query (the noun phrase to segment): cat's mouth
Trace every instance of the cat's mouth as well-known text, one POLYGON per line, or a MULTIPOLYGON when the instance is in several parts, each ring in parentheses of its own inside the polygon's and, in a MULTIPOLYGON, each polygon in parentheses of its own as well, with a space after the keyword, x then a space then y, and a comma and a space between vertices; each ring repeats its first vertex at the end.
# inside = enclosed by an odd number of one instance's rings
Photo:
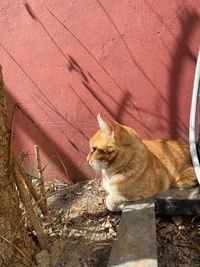
POLYGON ((90 166, 96 171, 100 171, 101 169, 99 162, 95 161, 89 161, 90 166))

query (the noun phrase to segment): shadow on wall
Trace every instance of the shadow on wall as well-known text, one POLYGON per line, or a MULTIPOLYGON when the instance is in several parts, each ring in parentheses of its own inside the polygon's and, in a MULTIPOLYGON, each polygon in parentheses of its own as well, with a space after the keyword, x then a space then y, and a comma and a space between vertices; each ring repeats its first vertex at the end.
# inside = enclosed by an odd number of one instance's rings
MULTIPOLYGON (((65 54, 45 27, 42 22, 33 11, 27 2, 24 2, 24 5, 31 18, 38 22, 44 30, 60 52, 68 62, 69 66, 68 70, 71 72, 75 71, 79 74, 83 86, 94 99, 101 104, 101 105, 113 118, 119 122, 122 122, 122 118, 123 112, 127 113, 134 121, 136 121, 146 129, 146 133, 151 133, 151 128, 141 123, 141 118, 139 119, 135 116, 133 116, 133 112, 126 106, 127 101, 131 102, 134 109, 138 114, 138 118, 140 113, 147 114, 151 113, 151 115, 157 117, 157 119, 164 120, 169 124, 171 136, 178 139, 179 131, 187 133, 188 128, 178 115, 178 100, 180 93, 179 80, 182 70, 185 58, 189 57, 194 60, 194 57, 190 51, 188 45, 192 30, 199 20, 198 14, 194 11, 188 11, 186 7, 183 6, 180 20, 182 27, 180 38, 177 39, 153 8, 147 1, 147 4, 151 10, 156 16, 159 21, 164 25, 177 42, 177 45, 172 56, 173 60, 169 79, 169 98, 164 97, 160 91, 135 59, 132 52, 120 32, 117 26, 110 15, 103 6, 100 1, 96 0, 105 15, 120 37, 135 67, 141 72, 144 77, 157 92, 159 100, 162 100, 163 104, 168 106, 169 114, 168 118, 163 118, 158 114, 154 114, 147 110, 136 107, 131 100, 132 94, 128 90, 123 90, 115 80, 105 68, 76 36, 49 10, 49 12, 65 29, 88 53, 112 80, 121 92, 123 92, 121 103, 117 102, 96 80, 89 72, 83 70, 71 55, 65 55, 65 54), (112 111, 98 95, 97 90, 94 90, 94 86, 91 86, 89 79, 93 81, 98 86, 98 90, 102 92, 105 96, 110 98, 112 102, 118 106, 118 110, 116 112, 112 111)), ((96 116, 92 111, 90 107, 84 103, 74 88, 70 84, 70 87, 89 112, 94 116, 96 116)), ((55 109, 51 103, 46 102, 46 105, 50 106, 55 112, 55 109)))
MULTIPOLYGON (((6 47, 1 44, 1 46, 4 50, 6 54, 10 57, 37 90, 37 93, 35 93, 36 98, 33 99, 44 113, 49 117, 47 110, 49 109, 58 115, 67 125, 71 127, 81 135, 88 142, 89 138, 85 134, 79 127, 73 124, 64 117, 58 110, 55 106, 48 98, 43 91, 27 72, 19 63, 6 47)), ((23 130, 32 139, 34 143, 37 143, 43 152, 47 155, 52 155, 51 159, 61 172, 63 172, 63 169, 59 161, 49 146, 45 142, 41 142, 41 136, 30 122, 21 113, 16 116, 17 120, 17 124, 19 128, 23 130)), ((66 57, 69 67, 69 71, 76 71, 81 77, 82 83, 87 90, 92 94, 96 101, 97 101, 106 109, 108 113, 116 119, 115 115, 104 103, 100 98, 98 98, 91 87, 89 79, 91 79, 97 83, 94 77, 90 74, 86 74, 75 60, 69 55, 64 57, 66 57)), ((62 148, 57 147, 57 151, 66 165, 69 172, 69 177, 85 177, 84 173, 76 166, 62 148)), ((80 151, 79 147, 75 144, 73 140, 69 140, 62 128, 57 127, 62 133, 66 138, 70 145, 76 150, 86 155, 85 151, 80 151)), ((119 117, 124 109, 123 106, 129 96, 128 92, 122 99, 122 105, 116 101, 111 97, 119 107, 118 111, 119 117)), ((9 94, 9 90, 7 90, 7 100, 10 108, 16 103, 16 100, 9 94)), ((71 87, 73 91, 79 99, 95 118, 96 116, 89 108, 80 97, 78 93, 71 87)), ((45 134, 51 142, 56 147, 55 143, 50 139, 49 135, 45 131, 45 134)), ((98 83, 99 87, 108 95, 104 88, 98 83)), ((131 117, 131 112, 127 111, 131 117)), ((57 47, 58 47, 55 41, 54 42, 57 47)), ((53 40, 52 36, 50 40, 53 40)))
MULTIPOLYGON (((74 72, 78 73, 80 79, 82 84, 87 91, 87 93, 93 97, 113 119, 121 123, 122 123, 122 118, 124 113, 129 116, 132 121, 136 122, 143 127, 145 133, 150 139, 152 131, 160 130, 162 128, 163 131, 165 127, 167 132, 168 127, 162 125, 167 125, 170 129, 170 133, 173 138, 177 138, 180 130, 182 136, 187 136, 188 132, 188 128, 181 118, 179 118, 177 114, 178 106, 178 94, 180 90, 178 86, 178 79, 176 73, 178 70, 180 73, 183 63, 185 54, 183 54, 189 50, 179 49, 177 46, 177 51, 175 51, 175 59, 176 57, 181 64, 177 64, 177 60, 173 61, 173 65, 171 73, 169 91, 169 98, 166 98, 135 59, 131 50, 124 39, 115 23, 100 1, 96 0, 105 15, 121 39, 125 49, 129 55, 133 64, 141 73, 144 77, 155 90, 157 94, 156 101, 168 106, 168 118, 161 116, 159 112, 154 113, 147 109, 136 107, 132 100, 132 94, 130 91, 122 89, 116 81, 100 62, 96 58, 76 35, 62 23, 54 13, 47 8, 52 17, 66 30, 95 61, 113 82, 122 93, 122 98, 120 102, 116 101, 114 97, 104 88, 100 84, 92 75, 90 72, 83 70, 75 59, 70 55, 66 55, 59 46, 38 17, 31 8, 27 2, 23 3, 29 15, 38 23, 39 23, 61 54, 69 64, 68 69, 71 73, 74 72), (149 127, 142 122, 142 116, 147 114, 156 118, 158 122, 156 128, 149 127), (105 98, 109 98, 116 107, 117 105, 117 110, 113 111, 106 103, 105 98), (98 95, 99 91, 106 96, 103 98, 98 95), (131 108, 126 104, 131 103, 131 108), (90 83, 93 82, 93 85, 90 83)), ((69 85, 70 88, 93 117, 97 116, 92 111, 92 109, 86 104, 72 85, 69 85)), ((152 11, 162 23, 164 23, 148 2, 146 3, 152 11)), ((42 100, 44 104, 48 106, 55 111, 52 104, 47 101, 43 98, 42 100)), ((183 41, 187 40, 187 33, 186 36, 183 41)), ((169 30, 166 24, 163 25, 169 30)))
MULTIPOLYGON (((163 104, 168 106, 169 114, 169 118, 164 118, 160 115, 159 111, 155 114, 147 109, 136 107, 131 100, 132 96, 131 92, 123 89, 119 85, 105 68, 76 36, 50 11, 50 13, 72 36, 88 53, 113 82, 122 93, 121 101, 117 101, 96 79, 89 71, 83 69, 73 57, 72 55, 66 55, 62 50, 37 16, 32 10, 28 3, 24 1, 24 5, 28 13, 35 22, 39 23, 45 32, 67 62, 69 71, 74 75, 76 73, 79 77, 82 86, 82 90, 86 90, 87 94, 91 96, 94 100, 99 103, 108 114, 118 122, 122 122, 123 113, 129 116, 131 120, 141 125, 149 138, 151 134, 152 129, 143 123, 140 114, 147 115, 154 117, 159 121, 165 121, 166 125, 170 125, 171 135, 176 138, 179 133, 179 129, 186 132, 188 127, 184 124, 182 120, 176 116, 176 112, 178 112, 178 99, 181 92, 179 86, 179 79, 184 61, 184 58, 189 56, 194 61, 194 57, 188 47, 189 40, 191 35, 192 29, 197 23, 199 19, 197 13, 185 11, 181 21, 182 27, 182 33, 174 53, 173 56, 173 62, 170 73, 169 98, 164 97, 159 90, 135 59, 131 51, 120 33, 119 29, 105 9, 101 6, 105 14, 109 19, 108 21, 112 24, 122 40, 125 48, 129 54, 134 65, 143 75, 144 77, 155 90, 159 101, 162 100, 163 104), (107 103, 107 99, 116 106, 116 110, 114 112, 107 103), (127 102, 131 102, 132 106, 131 109, 127 104, 127 102), (132 114, 137 112, 137 116, 132 114)), ((4 50, 12 59, 26 76, 37 90, 35 101, 40 100, 37 103, 46 115, 48 116, 47 109, 49 109, 55 113, 70 127, 71 127, 76 131, 88 142, 89 138, 81 129, 79 126, 73 124, 69 121, 59 112, 55 106, 47 97, 27 72, 20 65, 4 46, 1 45, 4 50)), ((65 162, 71 177, 83 177, 85 176, 70 159, 63 148, 57 148, 59 153, 65 162)), ((71 85, 69 86, 80 102, 84 105, 86 110, 95 118, 96 114, 92 111, 92 107, 88 106, 81 97, 78 90, 71 85)), ((35 143, 42 139, 32 125, 30 125, 28 134, 35 143)), ((73 148, 79 152, 86 154, 84 151, 80 151, 80 148, 75 144, 73 140, 69 140, 64 131, 58 127, 73 148)), ((25 131, 27 129, 26 125, 24 118, 23 119, 19 113, 19 127, 25 131)), ((48 155, 52 154, 51 149, 43 142, 41 145, 41 149, 48 155)), ((61 171, 62 168, 56 157, 51 157, 55 164, 61 171)), ((15 99, 7 93, 8 103, 15 103, 15 99)), ((49 137, 49 134, 45 133, 49 137)))
MULTIPOLYGON (((79 76, 81 82, 84 87, 87 91, 94 99, 96 101, 100 104, 113 119, 120 123, 122 123, 122 116, 125 112, 135 123, 135 121, 139 124, 150 133, 151 129, 135 116, 132 114, 133 110, 131 110, 127 107, 126 103, 129 102, 132 95, 129 91, 125 90, 120 101, 116 101, 114 97, 102 86, 100 84, 89 72, 84 70, 81 67, 73 57, 69 55, 69 66, 68 68, 70 72, 76 72, 79 76), (104 99, 109 98, 117 107, 115 112, 106 104, 104 99), (99 91, 103 93, 105 97, 106 98, 101 98, 98 94, 99 91), (95 82, 94 83, 96 86, 93 86, 91 82, 95 82), (97 85, 97 89, 96 90, 94 89, 97 85)), ((143 109, 137 108, 138 111, 141 112, 140 111, 144 113, 149 113, 149 111, 143 109)), ((71 88, 76 95, 78 95, 78 94, 74 88, 70 85, 71 88)), ((84 103, 85 107, 90 111, 88 106, 84 103)), ((155 114, 151 113, 153 115, 159 117, 159 114, 155 114)), ((96 117, 97 116, 92 113, 92 115, 96 117)), ((83 100, 80 101, 83 103, 83 100)))
MULTIPOLYGON (((109 91, 102 87, 98 81, 87 71, 84 70, 72 56, 68 55, 69 57, 69 65, 68 70, 73 73, 74 72, 78 75, 82 84, 87 91, 94 99, 96 101, 101 104, 104 109, 113 119, 122 124, 122 116, 125 114, 129 116, 131 121, 136 122, 143 127, 144 130, 146 130, 146 134, 149 138, 153 128, 147 126, 143 121, 141 114, 144 115, 148 114, 153 117, 157 118, 158 121, 164 121, 169 124, 171 122, 166 118, 164 118, 159 110, 155 113, 147 109, 137 107, 138 118, 132 113, 136 110, 136 106, 134 110, 129 108, 127 104, 132 96, 130 92, 126 90, 123 94, 120 101, 117 101, 109 92, 109 91), (116 105, 116 111, 114 111, 105 103, 105 99, 108 99, 112 101, 112 103, 116 105), (99 91, 104 94, 103 98, 98 95, 99 91)), ((79 94, 77 89, 77 92, 70 84, 70 87, 76 95, 85 106, 88 111, 96 118, 96 114, 92 113, 89 106, 87 106, 85 102, 81 99, 79 94)), ((161 131, 168 129, 163 126, 161 131)))
MULTIPOLYGON (((180 15, 179 14, 179 19, 181 27, 181 31, 177 41, 174 51, 172 55, 172 64, 170 69, 169 80, 169 100, 172 106, 172 107, 169 111, 169 115, 171 122, 170 127, 171 135, 175 138, 182 135, 180 131, 182 129, 178 126, 183 123, 179 115, 178 117, 179 107, 179 97, 183 91, 183 88, 180 88, 179 82, 182 74, 183 76, 183 70, 184 64, 186 59, 190 59, 195 65, 196 59, 189 47, 189 44, 195 28, 199 23, 200 20, 198 14, 193 10, 189 10, 184 6, 180 15)), ((191 91, 192 93, 192 86, 191 91)))
MULTIPOLYGON (((51 148, 47 141, 41 135, 32 123, 19 111, 16 112, 16 117, 15 121, 14 130, 15 133, 22 130, 26 135, 30 137, 35 144, 39 145, 40 150, 48 156, 49 158, 54 164, 59 171, 59 172, 64 173, 63 167, 62 166, 53 148, 51 148), (17 124, 17 128, 16 130, 16 126, 17 124)), ((53 145, 60 156, 66 167, 69 174, 69 178, 84 178, 85 174, 78 168, 70 158, 70 157, 66 152, 65 148, 58 147, 55 143, 50 137, 48 133, 41 128, 43 127, 39 127, 41 131, 53 145)), ((16 100, 9 94, 9 90, 6 89, 6 101, 7 99, 9 117, 10 117, 12 110, 13 105, 16 104, 16 100)), ((16 147, 18 155, 21 151, 21 149, 26 149, 25 144, 22 143, 24 142, 20 142, 19 138, 16 134, 14 137, 14 142, 16 145, 16 147)), ((72 141, 68 139, 68 142, 74 147, 78 150, 76 146, 72 141)), ((29 115, 26 111, 25 112, 29 115)))
MULTIPOLYGON (((95 57, 87 48, 68 28, 48 9, 49 13, 58 21, 65 30, 71 34, 71 35, 85 50, 95 61, 99 66, 108 76, 122 93, 122 98, 120 102, 116 101, 114 97, 93 77, 91 73, 83 69, 74 58, 70 55, 66 55, 59 46, 38 17, 31 8, 26 1, 24 4, 27 11, 32 18, 39 23, 61 54, 64 57, 68 64, 68 69, 71 73, 74 72, 78 73, 80 79, 82 84, 87 91, 107 112, 113 118, 118 122, 122 123, 122 117, 124 112, 134 120, 145 128, 148 134, 152 130, 141 122, 141 118, 138 119, 137 117, 133 115, 133 110, 139 114, 141 112, 149 115, 149 110, 141 109, 135 106, 133 102, 131 101, 132 95, 129 91, 122 89, 116 81, 111 75, 105 68, 95 57), (116 112, 112 111, 112 110, 105 102, 102 98, 98 96, 98 90, 102 93, 108 98, 118 107, 116 112), (132 107, 131 109, 126 106, 127 102, 131 103, 132 107), (94 86, 90 85, 92 81, 96 85, 94 86), (99 89, 94 90, 95 86, 99 89)), ((94 118, 97 115, 93 113, 91 109, 83 100, 78 93, 73 87, 74 86, 68 85, 80 101, 94 118)), ((151 113, 152 117, 153 116, 159 117, 159 114, 155 114, 151 113)), ((50 105, 47 102, 46 105, 50 105)))
MULTIPOLYGON (((67 125, 71 127, 77 132, 88 142, 89 139, 81 129, 77 126, 73 124, 62 115, 57 109, 54 105, 43 92, 43 91, 31 77, 26 71, 2 44, 0 44, 0 45, 4 50, 7 54, 15 63, 20 69, 23 73, 37 90, 39 94, 39 95, 35 94, 36 98, 38 99, 33 99, 48 117, 50 116, 48 114, 43 107, 44 106, 48 107, 50 109, 60 117, 67 125), (38 103, 37 100, 41 101, 43 105, 43 106, 38 103)), ((81 172, 70 159, 66 154, 62 148, 58 149, 57 147, 58 152, 63 160, 64 161, 66 161, 66 165, 69 170, 69 177, 85 177, 84 173, 81 172)), ((62 133, 66 138, 66 139, 73 148, 79 152, 84 153, 86 158, 86 153, 80 150, 73 140, 70 140, 67 136, 65 132, 62 128, 57 127, 62 133)), ((35 133, 37 132, 32 125, 30 127, 31 129, 28 134, 31 138, 33 141, 38 142, 41 138, 42 137, 35 133)), ((24 117, 21 117, 23 115, 19 115, 20 117, 22 119, 19 119, 18 124, 23 130, 25 130, 27 125, 31 123, 29 122, 24 123, 24 117)), ((9 107, 11 103, 15 104, 16 102, 14 98, 9 94, 7 89, 7 99, 9 107)), ((43 146, 41 143, 41 147, 44 152, 48 155, 53 154, 51 153, 53 152, 48 150, 47 146, 43 146), (45 152, 49 152, 49 154, 47 153, 45 152)), ((63 170, 61 166, 59 167, 60 164, 58 162, 54 157, 53 161, 57 162, 59 164, 54 164, 61 170, 59 171, 63 170)), ((48 134, 44 133, 48 138, 54 145, 56 147, 53 141, 49 139, 49 138, 48 134)))
POLYGON ((105 15, 117 32, 123 43, 133 63, 137 69, 141 72, 144 77, 155 90, 158 94, 158 104, 162 100, 163 104, 168 106, 169 113, 168 120, 169 118, 168 124, 170 128, 170 132, 171 138, 177 139, 181 137, 187 144, 188 140, 183 137, 188 135, 188 126, 183 122, 182 118, 178 115, 179 105, 179 96, 183 91, 181 92, 179 84, 179 80, 181 76, 185 60, 185 59, 190 58, 194 63, 196 60, 195 56, 192 53, 189 48, 189 44, 193 31, 195 27, 199 22, 199 16, 195 10, 189 10, 185 5, 181 6, 182 10, 179 16, 179 20, 181 25, 181 30, 180 37, 177 38, 171 31, 157 12, 153 8, 147 0, 146 2, 147 6, 151 9, 152 13, 154 13, 157 18, 165 27, 173 37, 177 44, 174 51, 172 55, 172 66, 170 71, 169 84, 169 98, 164 97, 153 81, 149 78, 148 74, 144 72, 142 68, 139 64, 135 59, 132 52, 128 46, 124 38, 120 33, 120 31, 110 15, 99 0, 96 0, 99 5, 103 11, 105 15))
MULTIPOLYGON (((199 16, 195 10, 190 8, 190 9, 180 1, 180 6, 177 6, 177 11, 180 24, 181 28, 179 36, 177 37, 168 26, 164 21, 162 17, 160 16, 149 2, 150 1, 145 1, 146 5, 148 6, 151 11, 168 32, 174 40, 175 44, 175 48, 173 52, 170 51, 165 41, 161 39, 164 46, 171 56, 171 67, 168 69, 169 73, 169 78, 168 97, 170 105, 169 110, 169 116, 170 124, 169 123, 171 137, 175 139, 181 136, 181 137, 188 136, 188 127, 190 126, 185 125, 182 119, 178 113, 179 109, 179 98, 184 88, 181 88, 179 83, 180 81, 181 75, 183 75, 183 71, 184 63, 189 59, 195 64, 196 60, 196 56, 192 52, 189 47, 190 43, 193 33, 199 22, 199 16)), ((183 140, 187 143, 189 140, 183 140)), ((191 87, 191 95, 192 93, 192 85, 191 87)), ((189 103, 192 102, 190 98, 189 103)))

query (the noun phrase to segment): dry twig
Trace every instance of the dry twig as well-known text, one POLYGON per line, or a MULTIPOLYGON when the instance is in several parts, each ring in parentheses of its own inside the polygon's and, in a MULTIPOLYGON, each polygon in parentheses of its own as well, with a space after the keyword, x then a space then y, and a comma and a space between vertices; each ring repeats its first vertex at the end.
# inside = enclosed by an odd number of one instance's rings
MULTIPOLYGON (((16 182, 17 186, 20 193, 21 199, 28 213, 34 228, 40 245, 41 249, 48 250, 48 243, 46 238, 42 227, 37 217, 33 208, 31 200, 24 185, 22 177, 18 167, 16 166, 15 165, 15 170, 16 176, 15 174, 16 182)), ((12 237, 11 244, 11 248, 12 250, 13 243, 13 239, 12 237)))
MULTIPOLYGON (((38 145, 35 145, 35 153, 38 166, 38 174, 40 175, 38 175, 40 182, 40 188, 42 196, 45 197, 46 194, 45 193, 44 183, 43 174, 43 170, 41 165, 41 161, 39 153, 39 149, 38 145)), ((47 202, 45 198, 45 202, 47 205, 47 202)))
MULTIPOLYGON (((10 128, 11 128, 10 132, 9 149, 9 164, 12 164, 12 160, 15 159, 15 168, 14 166, 15 173, 15 177, 17 186, 20 193, 21 199, 26 209, 27 214, 28 213, 34 228, 41 248, 44 249, 48 249, 48 243, 45 236, 42 228, 37 217, 33 208, 38 204, 45 217, 46 216, 50 218, 47 207, 42 202, 49 196, 46 196, 40 199, 36 191, 25 172, 19 162, 17 157, 14 154, 12 150, 12 144, 15 113, 18 108, 22 113, 24 115, 29 119, 40 133, 55 152, 62 165, 66 175, 69 180, 69 176, 67 170, 60 156, 52 142, 50 142, 46 136, 39 127, 29 115, 17 104, 15 104, 13 109, 11 123, 10 128), (24 185, 23 178, 25 182, 36 202, 33 206, 29 196, 24 185)), ((17 228, 13 234, 10 242, 11 248, 11 252, 12 250, 14 241, 17 233, 25 217, 22 217, 19 224, 17 228)))
POLYGON ((16 104, 15 104, 12 111, 12 114, 10 126, 10 131, 9 146, 9 164, 11 164, 12 160, 12 144, 14 129, 14 125, 15 113, 17 106, 16 104))
MULTIPOLYGON (((36 202, 31 208, 30 206, 30 210, 27 210, 26 213, 27 213, 37 205, 39 205, 39 203, 52 196, 69 190, 72 189, 76 188, 78 185, 79 184, 75 184, 73 185, 67 187, 67 188, 53 192, 48 194, 44 197, 43 197, 36 202)), ((24 214, 20 220, 18 224, 13 233, 11 241, 11 246, 14 243, 16 236, 26 216, 26 214, 24 214)))
POLYGON ((16 108, 22 112, 22 114, 28 118, 39 132, 51 147, 54 151, 62 166, 66 175, 67 179, 70 180, 69 177, 69 175, 66 167, 57 150, 53 143, 50 141, 40 128, 30 116, 31 115, 28 115, 22 107, 18 104, 15 105, 16 107, 14 111, 15 113, 16 108))
MULTIPOLYGON (((17 167, 25 182, 31 194, 37 203, 38 200, 40 200, 40 197, 34 187, 31 181, 28 177, 23 168, 22 168, 16 155, 14 155, 15 162, 17 167)), ((39 205, 41 211, 46 219, 47 219, 50 223, 51 219, 48 209, 47 205, 45 205, 45 203, 41 201, 38 205, 39 205)))

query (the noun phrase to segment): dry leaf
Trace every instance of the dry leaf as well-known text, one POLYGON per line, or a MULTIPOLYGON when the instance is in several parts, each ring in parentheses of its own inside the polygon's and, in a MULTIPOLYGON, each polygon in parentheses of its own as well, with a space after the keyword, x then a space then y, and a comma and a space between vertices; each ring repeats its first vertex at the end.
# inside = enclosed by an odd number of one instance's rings
POLYGON ((80 238, 80 235, 74 234, 73 233, 70 237, 77 240, 78 239, 80 238))
POLYGON ((79 211, 83 211, 84 209, 84 208, 76 206, 72 206, 73 209, 79 211))

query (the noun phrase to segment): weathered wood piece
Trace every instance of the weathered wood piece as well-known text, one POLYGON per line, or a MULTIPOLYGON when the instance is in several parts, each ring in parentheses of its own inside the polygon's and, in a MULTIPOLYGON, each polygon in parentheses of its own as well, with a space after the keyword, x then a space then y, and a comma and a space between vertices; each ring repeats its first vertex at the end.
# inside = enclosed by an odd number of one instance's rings
POLYGON ((134 267, 138 266, 145 267, 149 266, 153 267, 157 267, 157 254, 156 237, 155 214, 155 210, 154 201, 150 200, 151 201, 142 201, 135 203, 131 203, 125 206, 123 210, 117 235, 117 239, 114 243, 108 265, 109 267, 113 266, 134 267))
POLYGON ((166 192, 159 194, 155 197, 155 202, 156 214, 165 215, 196 215, 200 214, 200 187, 198 186, 196 187, 182 190, 173 188, 170 189, 166 192))
POLYGON ((125 267, 152 267, 157 266, 157 254, 156 235, 155 214, 170 215, 196 215, 200 214, 200 186, 189 189, 182 190, 173 188, 163 193, 161 193, 150 199, 131 203, 127 203, 123 210, 119 227, 116 240, 114 243, 108 265, 108 267, 114 266, 125 267))

